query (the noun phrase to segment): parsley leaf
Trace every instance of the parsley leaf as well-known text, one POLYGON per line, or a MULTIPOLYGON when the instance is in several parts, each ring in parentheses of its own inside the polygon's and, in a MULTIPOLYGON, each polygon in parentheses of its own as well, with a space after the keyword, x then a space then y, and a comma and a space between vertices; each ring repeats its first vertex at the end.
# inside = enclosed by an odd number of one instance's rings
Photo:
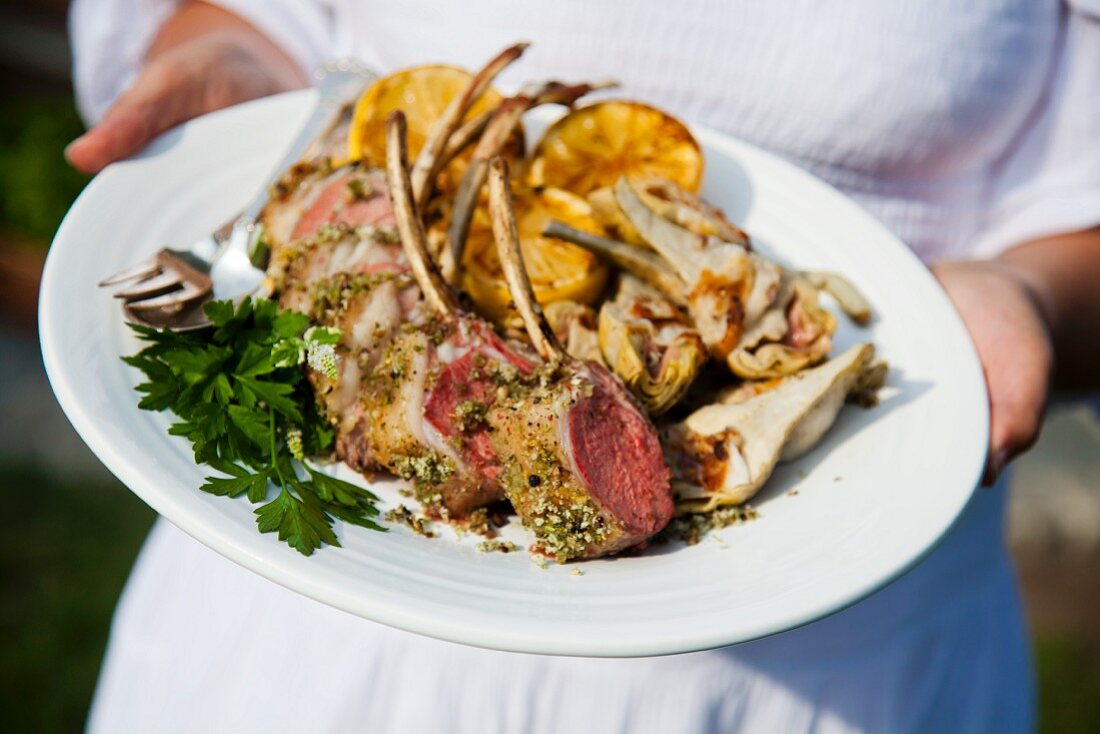
POLYGON ((332 529, 332 519, 324 510, 316 499, 307 493, 302 493, 301 498, 293 496, 285 486, 273 501, 260 507, 255 511, 260 532, 278 532, 278 537, 300 552, 307 556, 323 543, 339 547, 340 543, 332 529))
POLYGON ((337 518, 370 529, 385 530, 371 518, 378 516, 377 497, 365 489, 320 472, 297 457, 328 455, 333 444, 333 432, 318 408, 303 367, 308 358, 334 368, 340 331, 311 325, 305 314, 281 309, 271 300, 246 298, 239 304, 214 300, 203 307, 214 328, 184 333, 131 326, 146 346, 137 354, 122 359, 148 378, 135 388, 142 395, 138 407, 152 411, 170 410, 177 418, 168 432, 190 440, 196 460, 228 476, 207 476, 201 490, 218 496, 245 497, 254 504, 264 503, 255 510, 259 532, 271 532, 306 556, 324 544, 340 546, 332 525, 337 518), (272 488, 278 491, 269 502, 272 488))
POLYGON ((249 498, 253 502, 261 501, 266 498, 269 476, 265 471, 254 474, 247 474, 237 477, 207 477, 204 484, 200 486, 200 490, 216 495, 234 497, 247 493, 249 498))

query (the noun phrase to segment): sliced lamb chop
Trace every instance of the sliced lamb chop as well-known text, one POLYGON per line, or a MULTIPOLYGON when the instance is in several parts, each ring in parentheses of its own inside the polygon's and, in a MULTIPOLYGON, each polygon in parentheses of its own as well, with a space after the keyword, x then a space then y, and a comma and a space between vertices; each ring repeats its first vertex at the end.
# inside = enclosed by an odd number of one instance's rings
POLYGON ((395 223, 384 177, 380 171, 368 169, 356 163, 332 169, 325 160, 318 159, 315 163, 298 163, 273 187, 270 198, 261 213, 260 220, 264 227, 264 240, 271 250, 271 275, 278 279, 284 271, 284 261, 294 253, 287 251, 295 243, 315 238, 326 226, 354 228, 369 227, 391 232, 395 223))
MULTIPOLYGON (((533 369, 538 359, 519 353, 486 327, 459 332, 442 323, 417 284, 395 231, 330 223, 311 236, 283 247, 279 260, 282 306, 308 312, 317 324, 338 327, 342 336, 329 370, 311 369, 310 382, 336 430, 336 453, 352 467, 367 474, 386 470, 413 480, 418 496, 438 513, 458 517, 505 497, 494 477, 500 471, 476 418, 463 409, 497 387, 489 374, 478 375, 479 364, 490 357, 518 372, 533 369)), ((381 185, 386 219, 396 223, 383 173, 371 171, 364 173, 381 185)), ((317 218, 332 220, 343 205, 337 198, 328 203, 317 197, 312 204, 332 203, 335 211, 317 218)))
POLYGON ((281 305, 312 315, 316 320, 322 316, 314 310, 324 307, 324 303, 318 304, 318 295, 323 303, 333 301, 332 289, 347 287, 336 283, 354 279, 359 276, 376 276, 386 273, 394 274, 408 271, 408 264, 396 239, 387 230, 357 229, 347 226, 332 226, 312 237, 295 243, 281 251, 279 257, 270 263, 269 272, 276 280, 281 305))
POLYGON ((518 252, 503 162, 495 164, 490 180, 492 208, 504 268, 514 298, 539 354, 534 360, 524 349, 504 343, 484 321, 460 310, 454 296, 429 258, 424 230, 417 214, 405 161, 403 115, 395 112, 387 122, 387 169, 398 226, 407 259, 435 319, 428 319, 438 337, 429 340, 424 350, 439 359, 423 410, 429 429, 453 439, 454 468, 471 467, 463 481, 500 485, 524 522, 535 533, 544 552, 561 560, 607 554, 640 543, 665 525, 673 513, 668 478, 656 432, 619 383, 601 367, 568 359, 557 343, 534 302, 518 252), (461 356, 449 360, 443 348, 455 334, 462 340, 461 356))
MULTIPOLYGON (((457 308, 450 290, 436 285, 421 256, 406 258, 405 250, 384 239, 364 242, 361 231, 330 228, 310 242, 297 246, 287 270, 297 288, 285 288, 283 297, 299 307, 307 306, 315 320, 341 329, 337 369, 327 374, 314 369, 310 378, 337 430, 337 453, 352 467, 364 472, 384 470, 412 480, 419 499, 438 514, 459 517, 505 497, 498 479, 501 469, 475 405, 498 388, 493 375, 482 369, 486 364, 507 365, 514 374, 532 371, 538 360, 505 343, 484 323, 471 323, 462 328, 445 315, 457 308)), ((391 151, 390 189, 394 200, 394 220, 405 241, 423 243, 423 231, 415 210, 401 151, 391 151)))
POLYGON ((558 558, 597 557, 639 544, 665 525, 671 517, 673 509, 656 431, 627 390, 600 363, 575 361, 563 350, 537 304, 523 265, 511 199, 507 163, 499 156, 491 164, 489 182, 491 215, 498 254, 509 291, 535 348, 555 373, 525 398, 517 421, 517 405, 495 406, 488 418, 495 439, 515 458, 505 476, 505 490, 521 518, 533 529, 547 551, 558 558))

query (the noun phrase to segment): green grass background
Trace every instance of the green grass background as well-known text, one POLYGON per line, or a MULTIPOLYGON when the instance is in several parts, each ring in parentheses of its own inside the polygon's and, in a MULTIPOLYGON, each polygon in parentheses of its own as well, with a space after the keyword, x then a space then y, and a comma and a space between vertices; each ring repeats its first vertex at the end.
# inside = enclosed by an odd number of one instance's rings
POLYGON ((76 732, 82 728, 106 642, 111 614, 134 558, 154 518, 154 513, 121 484, 100 479, 87 483, 63 479, 35 466, 0 465, 4 491, 5 537, 0 560, 0 652, 0 710, 5 721, 2 730, 18 732, 76 732))
POLYGON ((0 228, 21 234, 46 247, 69 206, 86 183, 87 178, 64 163, 62 151, 65 145, 84 129, 72 103, 66 98, 9 96, 0 103, 0 169, 5 173, 0 178, 0 228))

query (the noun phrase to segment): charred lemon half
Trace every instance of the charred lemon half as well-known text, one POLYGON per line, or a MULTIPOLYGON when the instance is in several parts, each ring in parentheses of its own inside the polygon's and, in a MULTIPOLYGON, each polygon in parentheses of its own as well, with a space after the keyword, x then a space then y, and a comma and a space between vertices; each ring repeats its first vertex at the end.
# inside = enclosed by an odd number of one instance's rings
MULTIPOLYGON (((415 160, 434 125, 453 98, 464 90, 472 78, 470 73, 462 69, 446 65, 424 65, 401 70, 374 82, 362 95, 356 105, 348 136, 348 155, 351 160, 363 160, 373 166, 385 166, 385 120, 393 110, 401 110, 406 114, 409 160, 415 160)), ((471 156, 468 150, 450 163, 440 175, 439 188, 445 191, 454 191, 471 156)), ((469 120, 497 107, 502 100, 501 94, 489 88, 471 107, 463 121, 469 120)), ((507 155, 522 155, 522 131, 510 140, 507 155)))
POLYGON ((535 188, 555 187, 583 196, 595 190, 612 185, 623 175, 664 178, 692 192, 698 191, 702 181, 704 157, 698 143, 684 124, 661 110, 638 102, 622 101, 603 101, 577 109, 567 114, 548 128, 534 150, 528 172, 528 184, 535 188))

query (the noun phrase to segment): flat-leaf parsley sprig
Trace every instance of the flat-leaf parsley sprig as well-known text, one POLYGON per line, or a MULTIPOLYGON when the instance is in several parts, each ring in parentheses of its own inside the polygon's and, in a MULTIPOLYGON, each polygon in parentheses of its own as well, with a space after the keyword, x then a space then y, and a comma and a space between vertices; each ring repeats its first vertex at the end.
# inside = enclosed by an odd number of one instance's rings
POLYGON ((377 497, 365 489, 321 473, 306 463, 304 458, 329 455, 334 435, 318 408, 304 372, 304 363, 335 378, 339 362, 334 346, 341 336, 337 330, 311 326, 305 314, 279 308, 272 300, 245 298, 236 308, 231 301, 212 301, 203 308, 214 327, 200 331, 180 332, 130 325, 147 345, 136 355, 122 358, 148 378, 136 388, 143 395, 138 407, 152 411, 170 410, 180 419, 169 427, 169 434, 185 437, 192 443, 196 462, 206 464, 228 476, 207 478, 200 490, 230 498, 245 495, 253 503, 264 503, 255 510, 259 531, 273 533, 306 556, 323 544, 341 545, 332 529, 334 517, 374 530, 385 530, 372 519, 378 514, 377 497))

